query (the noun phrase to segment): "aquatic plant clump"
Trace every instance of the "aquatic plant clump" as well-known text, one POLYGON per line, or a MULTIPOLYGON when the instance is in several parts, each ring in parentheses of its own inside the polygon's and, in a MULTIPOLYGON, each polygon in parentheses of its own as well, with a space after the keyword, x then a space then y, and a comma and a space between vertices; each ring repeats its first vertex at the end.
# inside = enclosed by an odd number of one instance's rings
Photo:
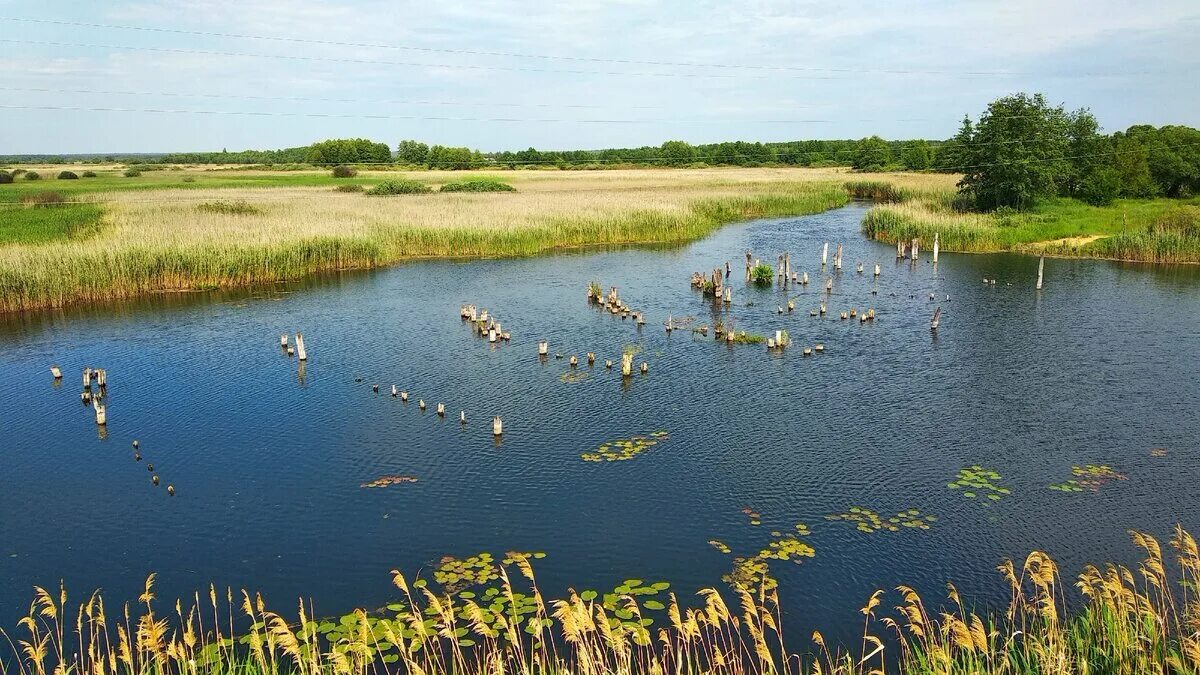
POLYGON ((415 476, 407 475, 386 475, 361 485, 364 488, 382 488, 401 484, 414 483, 418 480, 415 476))
POLYGON ((765 263, 760 263, 751 269, 751 282, 756 285, 763 286, 772 284, 774 280, 774 272, 772 267, 765 263))
POLYGON ((963 496, 969 499, 981 498, 987 502, 995 502, 1011 494, 1011 490, 1001 484, 1002 476, 996 471, 977 465, 963 468, 959 471, 955 480, 946 486, 953 490, 961 490, 963 496))
POLYGON ((727 555, 731 553, 732 549, 727 544, 720 540, 714 539, 708 541, 709 545, 721 553, 727 555))
POLYGON ((644 436, 635 436, 625 439, 619 439, 603 443, 593 452, 582 453, 581 458, 585 461, 592 462, 615 461, 625 461, 633 459, 659 443, 669 439, 669 433, 665 431, 656 431, 644 436))
POLYGON ((1072 466, 1072 472, 1073 478, 1062 483, 1049 485, 1049 489, 1057 491, 1070 493, 1087 491, 1098 492, 1102 486, 1109 482, 1117 480, 1126 480, 1127 476, 1117 472, 1108 465, 1093 465, 1089 464, 1084 466, 1072 466))
POLYGON ((937 516, 922 514, 918 509, 912 508, 898 512, 894 516, 884 517, 872 510, 863 507, 853 506, 845 513, 827 515, 826 519, 832 521, 842 521, 855 524, 857 530, 868 534, 882 531, 897 532, 903 527, 924 530, 930 530, 932 523, 937 522, 937 516))

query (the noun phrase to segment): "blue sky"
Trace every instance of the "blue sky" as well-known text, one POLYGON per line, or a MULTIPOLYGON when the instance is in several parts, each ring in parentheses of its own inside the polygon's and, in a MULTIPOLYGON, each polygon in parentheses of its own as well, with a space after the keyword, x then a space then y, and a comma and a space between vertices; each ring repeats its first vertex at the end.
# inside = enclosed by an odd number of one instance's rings
POLYGON ((736 2, 611 0, 507 1, 259 0, 114 0, 79 2, 0 0, 0 17, 65 21, 353 43, 349 46, 0 20, 0 43, 6 56, 0 74, 0 153, 202 150, 287 147, 332 137, 367 137, 391 144, 405 138, 491 150, 635 146, 677 139, 693 142, 859 137, 875 133, 890 138, 947 138, 965 112, 975 115, 993 98, 1016 91, 1040 91, 1071 108, 1090 107, 1108 131, 1139 123, 1200 125, 1200 53, 1193 44, 1200 31, 1200 5, 1194 0, 1162 0, 860 1, 752 0, 736 2), (768 68, 694 67, 623 63, 617 60, 756 66, 768 68), (260 116, 148 112, 144 109, 268 113, 260 116), (527 58, 425 50, 525 53, 527 58), (54 110, 45 107, 127 109, 122 111, 54 110))

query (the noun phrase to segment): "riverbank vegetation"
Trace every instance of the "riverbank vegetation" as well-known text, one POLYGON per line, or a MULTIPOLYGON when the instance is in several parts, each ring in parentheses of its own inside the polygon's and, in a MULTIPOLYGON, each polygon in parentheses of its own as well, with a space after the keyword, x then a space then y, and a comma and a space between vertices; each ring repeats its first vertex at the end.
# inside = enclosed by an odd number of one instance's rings
MULTIPOLYGON (((838 206, 848 201, 838 172, 802 170, 655 170, 599 173, 514 174, 508 182, 516 191, 435 192, 434 188, 463 180, 461 172, 415 172, 399 177, 389 172, 362 172, 353 179, 335 179, 327 172, 257 172, 160 171, 125 180, 109 168, 90 181, 55 181, 54 188, 66 198, 60 206, 37 209, 20 206, 20 196, 33 190, 14 183, 1 192, 7 222, 29 222, 36 210, 60 215, 64 219, 33 242, 27 234, 11 235, 0 248, 0 310, 15 310, 125 297, 140 293, 214 288, 295 279, 315 272, 373 267, 418 257, 528 255, 558 248, 688 241, 704 236, 722 224, 755 217, 810 214, 838 206), (414 184, 422 193, 387 199, 331 188, 348 184, 396 195, 395 186, 414 184), (99 210, 103 215, 86 241, 71 237, 71 218, 90 219, 99 210)), ((929 182, 929 177, 913 176, 912 184, 929 182)))
POLYGON ((339 618, 322 618, 310 602, 277 614, 254 592, 210 589, 169 605, 158 600, 152 574, 136 603, 109 606, 98 592, 72 601, 65 589, 36 589, 28 616, 2 634, 14 654, 0 661, 2 675, 119 675, 214 675, 240 672, 248 675, 533 674, 718 674, 737 675, 826 673, 840 675, 892 672, 905 674, 1200 673, 1200 557, 1194 537, 1178 526, 1170 541, 1173 556, 1164 555, 1160 542, 1145 533, 1130 532, 1145 559, 1134 569, 1114 564, 1084 567, 1070 591, 1052 557, 1035 550, 1020 564, 1008 561, 997 567, 1011 598, 1006 608, 979 609, 950 585, 947 599, 930 604, 910 587, 872 593, 861 608, 862 636, 849 645, 829 644, 817 630, 800 650, 787 644, 779 589, 766 563, 748 586, 732 575, 730 589, 705 588, 694 596, 676 594, 667 582, 625 581, 610 593, 571 590, 559 598, 543 595, 530 564, 544 554, 509 552, 501 562, 486 553, 438 568, 431 580, 392 571, 396 599, 375 611, 359 609, 339 618))

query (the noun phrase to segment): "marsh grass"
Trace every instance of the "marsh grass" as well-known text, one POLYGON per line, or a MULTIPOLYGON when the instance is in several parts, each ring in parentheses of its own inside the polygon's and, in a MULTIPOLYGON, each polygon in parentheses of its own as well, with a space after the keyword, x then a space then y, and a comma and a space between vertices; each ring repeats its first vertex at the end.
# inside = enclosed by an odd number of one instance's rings
MULTIPOLYGON (((554 249, 646 243, 679 243, 701 238, 723 224, 749 218, 815 213, 844 204, 848 197, 833 173, 804 174, 792 171, 659 171, 575 173, 524 172, 519 193, 432 193, 417 199, 367 199, 360 195, 329 192, 336 180, 323 176, 263 176, 265 189, 246 188, 240 179, 213 178, 223 189, 203 190, 204 177, 191 186, 163 182, 150 174, 136 181, 170 189, 118 191, 105 186, 104 226, 86 246, 67 239, 40 245, 0 246, 0 310, 12 310, 125 297, 148 292, 243 285, 298 278, 315 272, 372 267, 420 257, 526 256, 554 249), (198 211, 197 202, 244 202, 264 212, 256 217, 198 211), (294 187, 279 187, 284 179, 295 179, 294 187)), ((423 173, 421 184, 437 183, 450 173, 423 173)), ((93 198, 76 191, 72 200, 93 198)))
POLYGON ((663 603, 640 595, 641 580, 629 580, 600 600, 596 591, 569 592, 557 600, 542 595, 530 563, 537 554, 511 552, 499 563, 477 556, 487 592, 463 591, 447 573, 435 574, 445 586, 391 571, 397 599, 377 612, 359 609, 337 619, 323 618, 304 600, 286 614, 271 610, 257 593, 212 588, 162 608, 150 575, 137 602, 111 607, 98 591, 72 603, 64 586, 52 591, 36 586, 28 615, 0 636, 13 653, 11 659, 0 658, 0 673, 7 675, 495 675, 668 675, 803 675, 866 675, 872 673, 941 674, 1197 673, 1200 669, 1200 553, 1192 536, 1177 526, 1170 542, 1177 562, 1170 567, 1157 540, 1139 531, 1129 533, 1145 557, 1135 570, 1116 565, 1086 566, 1075 582, 1083 607, 1069 615, 1066 590, 1055 561, 1035 550, 1020 565, 1008 560, 997 568, 1010 590, 1009 605, 994 611, 975 611, 950 584, 945 604, 930 606, 912 587, 898 586, 892 609, 884 590, 873 592, 861 609, 862 635, 855 645, 831 645, 816 631, 808 648, 797 652, 785 643, 779 590, 769 571, 775 560, 810 556, 800 545, 769 547, 752 565, 735 566, 731 580, 755 580, 756 584, 735 583, 729 590, 703 589, 691 600, 668 593, 663 603))
POLYGON ((235 201, 221 201, 205 202, 201 203, 196 206, 196 210, 206 213, 228 215, 260 215, 265 212, 262 208, 249 203, 243 200, 237 200, 235 201))

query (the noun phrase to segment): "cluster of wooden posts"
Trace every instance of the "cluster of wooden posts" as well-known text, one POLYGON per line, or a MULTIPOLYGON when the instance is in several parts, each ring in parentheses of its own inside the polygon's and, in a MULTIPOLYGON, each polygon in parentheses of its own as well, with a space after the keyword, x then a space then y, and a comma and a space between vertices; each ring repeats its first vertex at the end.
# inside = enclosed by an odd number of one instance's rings
MULTIPOLYGON (((402 403, 407 404, 411 398, 408 390, 401 390, 394 383, 390 387, 390 394, 392 398, 399 399, 402 403)), ((501 417, 495 415, 492 421, 493 435, 499 437, 503 432, 503 422, 501 417)), ((435 406, 435 411, 438 417, 445 418, 447 412, 446 403, 438 402, 435 406)), ((417 402, 418 408, 421 412, 426 411, 428 406, 424 398, 419 398, 417 402)), ((460 410, 459 421, 460 425, 467 425, 467 420, 465 410, 460 410)), ((376 394, 380 393, 380 384, 372 384, 372 391, 376 394)))
MULTIPOLYGON (((900 240, 896 242, 897 250, 896 255, 897 259, 910 259, 916 262, 919 258, 920 244, 920 238, 914 238, 907 242, 900 240)), ((932 262, 936 264, 938 262, 940 250, 940 233, 935 233, 932 254, 932 262)))
POLYGON ((494 344, 501 341, 507 342, 511 340, 511 334, 503 329, 502 325, 494 316, 490 316, 487 309, 480 310, 473 304, 465 304, 460 307, 460 319, 469 322, 474 326, 474 330, 482 337, 486 337, 489 343, 494 344))
POLYGON ((692 287, 700 289, 706 297, 711 297, 715 300, 728 304, 732 303, 732 287, 724 283, 730 272, 730 264, 726 262, 724 268, 718 267, 714 268, 711 274, 711 278, 707 278, 701 272, 693 272, 691 279, 692 287))
MULTIPOLYGON (((623 377, 631 377, 633 370, 633 353, 624 353, 621 358, 620 369, 623 377)), ((547 359, 549 352, 549 342, 541 339, 538 343, 537 350, 539 359, 547 359)), ((588 366, 594 365, 597 359, 595 352, 590 351, 585 354, 588 366)), ((568 360, 569 366, 577 369, 579 362, 577 355, 571 355, 568 360)), ((648 374, 648 363, 642 362, 639 367, 641 374, 648 374)), ((614 366, 614 362, 610 359, 605 359, 604 364, 605 368, 611 370, 614 366)), ((563 353, 556 353, 554 357, 558 360, 563 358, 563 353)))
POLYGON ((593 282, 587 286, 587 300, 589 304, 597 306, 615 316, 620 316, 621 320, 631 319, 639 327, 645 325, 646 321, 643 312, 634 310, 620 298, 617 287, 611 286, 607 294, 602 293, 599 283, 593 282))
POLYGON ((287 356, 291 356, 296 355, 301 362, 307 361, 307 353, 303 335, 299 333, 295 333, 295 342, 294 347, 289 342, 289 337, 286 333, 280 335, 280 343, 281 351, 287 356))
MULTIPOLYGON (((82 405, 91 407, 95 415, 96 424, 103 428, 107 423, 107 373, 105 369, 86 367, 83 371, 82 379, 83 387, 81 394, 82 405), (95 383, 96 388, 92 390, 95 383)), ((60 382, 63 376, 61 369, 56 365, 51 365, 50 370, 55 382, 60 382)))

